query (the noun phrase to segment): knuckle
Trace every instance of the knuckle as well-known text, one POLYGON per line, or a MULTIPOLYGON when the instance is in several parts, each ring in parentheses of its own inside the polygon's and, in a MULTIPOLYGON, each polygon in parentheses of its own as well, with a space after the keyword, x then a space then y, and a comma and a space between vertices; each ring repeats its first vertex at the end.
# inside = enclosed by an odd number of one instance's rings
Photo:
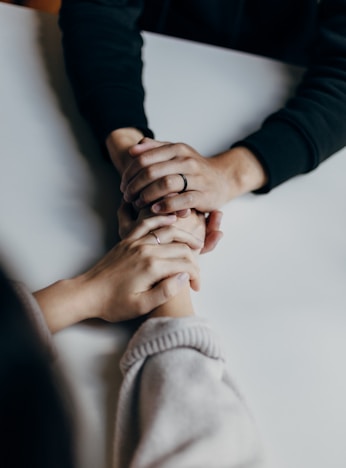
POLYGON ((140 193, 140 199, 146 206, 151 200, 150 195, 148 191, 146 189, 142 189, 144 190, 140 193))
POLYGON ((185 199, 185 202, 187 206, 192 207, 194 206, 195 198, 194 192, 190 191, 186 191, 184 195, 185 199))
POLYGON ((194 174, 198 172, 199 170, 199 163, 197 159, 195 158, 189 158, 188 161, 188 168, 189 172, 190 172, 194 174))
POLYGON ((166 301, 172 298, 173 296, 173 292, 171 287, 169 283, 165 282, 167 283, 162 284, 161 295, 162 293, 162 298, 166 301))
POLYGON ((151 223, 151 218, 145 218, 141 220, 141 222, 145 228, 146 230, 150 229, 151 223))
POLYGON ((173 198, 167 198, 163 200, 161 200, 160 205, 161 203, 164 212, 172 212, 176 211, 175 208, 175 201, 174 201, 176 197, 171 197, 173 198))
POLYGON ((140 258, 147 259, 147 261, 150 260, 150 246, 145 244, 140 244, 135 247, 136 251, 140 258))
POLYGON ((151 166, 146 167, 145 172, 144 170, 144 175, 147 181, 148 180, 154 180, 156 177, 156 171, 155 167, 151 165, 151 166))
POLYGON ((156 259, 152 256, 147 256, 146 259, 145 264, 146 270, 150 273, 154 273, 156 270, 156 259))
POLYGON ((148 163, 148 156, 145 154, 143 154, 137 157, 137 164, 142 168, 146 167, 148 163))
POLYGON ((174 181, 173 177, 169 176, 164 176, 160 181, 160 188, 165 191, 172 191, 174 188, 174 181))
POLYGON ((182 155, 186 154, 188 147, 185 143, 179 142, 174 145, 175 146, 175 150, 177 154, 182 155))
POLYGON ((190 258, 191 254, 191 249, 186 245, 188 244, 181 244, 182 252, 184 257, 190 258))

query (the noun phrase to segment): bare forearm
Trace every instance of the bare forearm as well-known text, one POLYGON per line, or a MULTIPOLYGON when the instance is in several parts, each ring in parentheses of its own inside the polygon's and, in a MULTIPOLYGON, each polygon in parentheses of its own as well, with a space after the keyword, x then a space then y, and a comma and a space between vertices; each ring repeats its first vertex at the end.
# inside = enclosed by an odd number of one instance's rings
POLYGON ((188 283, 187 286, 183 288, 179 294, 173 298, 168 302, 160 306, 153 310, 149 316, 150 318, 157 317, 171 317, 176 318, 194 315, 194 312, 191 300, 190 289, 188 283))
POLYGON ((33 294, 41 309, 49 329, 53 333, 86 319, 89 318, 88 310, 83 299, 83 287, 79 278, 65 280, 60 280, 45 288, 35 292, 33 294))
POLYGON ((231 200, 243 194, 257 190, 264 186, 267 182, 267 176, 263 167, 254 154, 248 148, 239 146, 226 151, 217 155, 213 158, 215 164, 225 176, 223 180, 227 183, 224 188, 224 192, 226 195, 226 202, 231 200))
POLYGON ((255 154, 245 147, 239 146, 210 157, 204 157, 186 143, 162 143, 144 138, 143 143, 131 148, 131 154, 134 159, 122 176, 122 188, 125 200, 140 209, 144 206, 151 206, 152 213, 159 214, 164 214, 181 211, 193 208, 203 213, 209 213, 220 208, 233 199, 245 193, 259 189, 267 184, 267 175, 264 168, 255 154), (184 174, 186 181, 183 188, 181 174, 184 174), (151 165, 154 170, 147 170, 151 165))

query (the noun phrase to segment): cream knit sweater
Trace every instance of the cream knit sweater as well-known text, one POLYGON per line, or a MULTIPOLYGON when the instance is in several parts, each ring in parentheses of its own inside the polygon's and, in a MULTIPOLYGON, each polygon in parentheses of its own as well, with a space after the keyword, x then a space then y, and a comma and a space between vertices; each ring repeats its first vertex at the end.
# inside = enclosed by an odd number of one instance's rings
MULTIPOLYGON (((151 318, 142 324, 130 341, 120 363, 124 377, 118 401, 114 447, 114 468, 214 468, 232 467, 242 468, 263 467, 260 445, 255 425, 249 412, 227 369, 218 340, 204 319, 196 317, 180 318, 151 318)), ((53 348, 51 336, 36 301, 26 289, 17 284, 16 288, 36 325, 37 329, 48 348, 53 348)))

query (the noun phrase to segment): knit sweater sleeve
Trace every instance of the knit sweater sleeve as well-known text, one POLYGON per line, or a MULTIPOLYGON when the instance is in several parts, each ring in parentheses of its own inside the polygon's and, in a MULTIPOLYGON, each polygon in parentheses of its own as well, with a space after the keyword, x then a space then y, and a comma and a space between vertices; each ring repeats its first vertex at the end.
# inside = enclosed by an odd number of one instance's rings
POLYGON ((294 96, 282 110, 268 117, 260 130, 238 143, 244 145, 254 152, 266 170, 269 180, 268 184, 260 191, 265 192, 298 174, 309 172, 330 156, 346 145, 346 0, 321 0, 319 10, 318 29, 315 42, 312 46, 312 58, 303 79, 294 96))
POLYGON ((33 327, 36 332, 45 351, 51 360, 55 360, 57 353, 55 345, 50 331, 48 327, 41 309, 38 303, 33 295, 25 284, 17 281, 11 281, 12 286, 26 310, 29 319, 33 327))
POLYGON ((115 465, 123 467, 212 467, 248 467, 261 466, 260 447, 254 423, 242 398, 226 369, 220 345, 205 321, 195 317, 174 319, 170 318, 158 318, 148 319, 141 327, 130 342, 121 362, 124 379, 120 393, 116 422, 115 465))
POLYGON ((66 68, 81 112, 89 122, 99 140, 102 144, 110 132, 118 128, 129 127, 135 127, 139 129, 147 136, 154 136, 148 126, 144 108, 144 90, 142 82, 142 64, 141 53, 143 42, 137 23, 143 7, 143 0, 63 0, 60 12, 59 24, 63 35, 63 48, 66 68))

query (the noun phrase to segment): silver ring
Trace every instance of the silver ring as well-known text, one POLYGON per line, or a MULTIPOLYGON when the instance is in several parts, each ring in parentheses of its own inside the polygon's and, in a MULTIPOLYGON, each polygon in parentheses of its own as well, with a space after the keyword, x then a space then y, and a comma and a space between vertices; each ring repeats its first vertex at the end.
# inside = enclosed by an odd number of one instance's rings
POLYGON ((159 236, 157 236, 157 234, 153 231, 151 231, 150 234, 152 234, 155 238, 158 245, 162 244, 161 243, 159 236))
POLYGON ((183 188, 179 193, 182 193, 186 191, 188 184, 188 183, 187 179, 185 175, 181 173, 177 174, 180 175, 182 178, 184 183, 184 187, 183 188))

